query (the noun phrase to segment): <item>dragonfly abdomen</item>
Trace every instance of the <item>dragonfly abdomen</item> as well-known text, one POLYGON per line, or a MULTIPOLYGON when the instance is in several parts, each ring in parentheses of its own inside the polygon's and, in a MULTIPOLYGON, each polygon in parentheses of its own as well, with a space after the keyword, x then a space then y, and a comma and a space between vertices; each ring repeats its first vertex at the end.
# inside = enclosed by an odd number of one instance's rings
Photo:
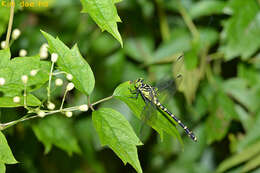
POLYGON ((155 101, 154 99, 155 104, 163 111, 165 112, 173 118, 174 120, 175 121, 183 128, 186 133, 192 140, 197 141, 197 139, 193 132, 190 130, 189 129, 189 128, 182 123, 181 120, 180 120, 169 111, 167 111, 169 110, 165 107, 156 99, 155 101))

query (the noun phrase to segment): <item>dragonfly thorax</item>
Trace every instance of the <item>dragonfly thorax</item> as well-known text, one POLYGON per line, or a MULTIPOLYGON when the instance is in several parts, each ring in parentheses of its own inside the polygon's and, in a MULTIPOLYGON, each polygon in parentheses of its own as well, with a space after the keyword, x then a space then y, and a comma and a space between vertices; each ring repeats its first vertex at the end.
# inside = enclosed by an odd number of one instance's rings
POLYGON ((143 84, 144 79, 143 78, 139 78, 135 80, 134 83, 135 88, 140 88, 143 84))

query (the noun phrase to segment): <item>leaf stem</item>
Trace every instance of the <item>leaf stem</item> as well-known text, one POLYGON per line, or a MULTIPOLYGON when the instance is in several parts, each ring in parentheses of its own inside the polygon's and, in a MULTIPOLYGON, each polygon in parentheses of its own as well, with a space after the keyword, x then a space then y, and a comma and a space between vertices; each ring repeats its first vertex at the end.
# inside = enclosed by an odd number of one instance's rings
POLYGON ((66 89, 63 97, 61 105, 59 110, 62 110, 63 108, 63 107, 65 100, 68 90, 66 89))
POLYGON ((112 96, 107 97, 96 102, 90 105, 93 106, 102 102, 109 100, 113 98, 113 94, 112 96))
POLYGON ((14 0, 11 0, 10 11, 9 21, 7 33, 6 38, 6 43, 5 48, 8 48, 9 47, 9 43, 12 27, 14 14, 14 10, 15 4, 14 0))
POLYGON ((88 106, 92 109, 90 110, 95 111, 95 109, 94 109, 92 104, 90 102, 90 96, 88 96, 88 106))

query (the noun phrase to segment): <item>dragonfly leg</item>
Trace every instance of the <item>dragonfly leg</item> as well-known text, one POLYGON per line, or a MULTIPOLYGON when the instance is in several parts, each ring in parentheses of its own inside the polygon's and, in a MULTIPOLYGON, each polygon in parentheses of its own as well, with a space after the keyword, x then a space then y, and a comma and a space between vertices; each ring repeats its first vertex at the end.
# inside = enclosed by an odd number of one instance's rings
POLYGON ((129 88, 129 89, 132 94, 136 94, 135 95, 134 97, 130 97, 128 98, 133 98, 137 99, 140 93, 141 92, 136 91, 138 90, 133 90, 129 88))

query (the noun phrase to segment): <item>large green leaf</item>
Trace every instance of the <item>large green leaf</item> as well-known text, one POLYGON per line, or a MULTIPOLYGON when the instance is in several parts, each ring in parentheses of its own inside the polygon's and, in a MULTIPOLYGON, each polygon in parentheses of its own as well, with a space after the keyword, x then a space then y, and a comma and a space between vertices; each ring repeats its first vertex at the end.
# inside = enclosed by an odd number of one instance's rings
POLYGON ((111 34, 120 42, 121 46, 123 46, 123 44, 122 39, 117 27, 117 22, 121 22, 121 20, 117 13, 116 6, 115 8, 115 3, 119 2, 121 0, 101 0, 103 1, 97 0, 81 0, 82 5, 83 7, 82 12, 89 13, 89 14, 101 29, 102 31, 106 30, 111 34))
MULTIPOLYGON (((48 80, 48 73, 50 69, 50 63, 45 61, 40 61, 40 57, 37 56, 33 57, 16 57, 10 60, 10 52, 7 48, 6 50, 0 50, 0 77, 5 79, 5 84, 0 87, 0 91, 2 95, 0 99, 2 101, 1 104, 4 107, 21 106, 21 104, 16 104, 12 103, 12 98, 15 96, 19 96, 23 98, 24 85, 21 79, 22 75, 27 75, 29 79, 26 85, 27 91, 30 92, 35 90, 43 86, 48 80), (33 69, 38 71, 35 76, 31 76, 30 73, 33 69)), ((28 94, 27 102, 29 106, 36 106, 42 104, 37 98, 32 95, 28 94)))
POLYGON ((260 142, 258 142, 250 146, 241 152, 225 160, 218 166, 217 171, 218 172, 222 172, 226 171, 226 170, 231 168, 244 162, 250 159, 256 155, 260 153, 260 142))
POLYGON ((256 142, 256 141, 260 140, 260 134, 255 132, 258 132, 260 129, 260 113, 259 113, 254 117, 254 121, 251 125, 250 128, 246 134, 246 135, 237 145, 237 151, 241 151, 242 150, 251 144, 256 142))
POLYGON ((256 0, 231 0, 226 8, 231 11, 232 15, 229 19, 225 21, 224 25, 224 29, 222 33, 222 39, 223 43, 221 47, 221 51, 225 52, 225 59, 229 60, 237 56, 242 56, 243 59, 247 59, 257 51, 260 47, 260 9, 259 5, 256 0))
POLYGON ((215 14, 219 14, 223 13, 223 10, 226 4, 227 3, 219 0, 211 0, 209 1, 200 1, 194 4, 189 12, 191 17, 195 19, 196 18, 198 18, 202 16, 207 16, 215 14))
POLYGON ((136 145, 137 146, 142 144, 142 143, 136 135, 129 123, 122 114, 110 108, 102 108, 97 111, 94 111, 92 117, 94 125, 97 131, 102 144, 103 145, 108 145, 120 158, 126 165, 127 161, 130 164, 135 168, 138 173, 142 173, 142 170, 139 162, 136 145))
POLYGON ((90 95, 94 88, 95 81, 93 73, 89 65, 84 59, 81 55, 77 46, 76 44, 72 49, 70 49, 61 41, 57 37, 56 39, 47 33, 42 31, 42 33, 47 40, 49 45, 49 51, 52 53, 57 53, 59 56, 57 63, 58 67, 63 71, 64 71, 73 75, 73 77, 72 81, 75 85, 76 88, 82 92, 87 95, 90 95))
MULTIPOLYGON (((142 119, 141 116, 141 114, 144 108, 145 104, 144 100, 140 97, 138 99, 130 98, 128 97, 133 97, 134 95, 130 92, 129 88, 133 88, 130 81, 126 81, 128 82, 123 83, 117 87, 113 94, 115 97, 126 103, 133 112, 136 117, 137 115, 137 118, 142 119)), ((156 121, 147 121, 146 123, 158 132, 161 136, 163 139, 163 132, 165 132, 177 138, 180 142, 182 145, 182 140, 178 131, 177 130, 175 126, 176 124, 172 119, 162 114, 161 112, 157 111, 158 116, 157 117, 155 120, 156 121)))
POLYGON ((207 119, 206 124, 206 131, 207 135, 208 143, 212 143, 214 141, 218 141, 224 138, 228 131, 228 128, 230 123, 232 119, 238 119, 238 116, 235 110, 234 104, 232 101, 223 91, 219 90, 217 94, 215 99, 211 102, 210 115, 207 119))
POLYGON ((6 164, 0 163, 0 173, 5 173, 6 168, 5 165, 6 164))
POLYGON ((250 112, 254 112, 258 109, 259 103, 258 105, 258 100, 259 98, 257 94, 254 90, 248 88, 248 83, 245 79, 236 77, 238 78, 232 78, 227 80, 223 82, 223 87, 224 91, 230 95, 234 98, 241 104, 243 104, 250 112))
POLYGON ((133 59, 139 62, 141 62, 143 63, 147 61, 152 57, 154 46, 154 41, 152 37, 146 36, 141 36, 137 37, 133 37, 129 38, 125 41, 124 51, 125 49, 126 54, 130 56, 133 59))
POLYGON ((10 149, 6 139, 3 133, 0 130, 0 164, 13 164, 17 163, 17 162, 12 153, 11 149, 10 149))
POLYGON ((47 117, 36 122, 32 127, 35 134, 40 141, 44 144, 45 148, 45 153, 47 153, 51 150, 52 146, 53 145, 54 145, 66 151, 67 151, 71 156, 72 152, 79 153, 81 152, 76 138, 73 132, 73 127, 70 120, 60 115, 51 115, 47 117))
POLYGON ((6 66, 8 64, 11 57, 10 49, 2 49, 4 50, 0 50, 0 68, 2 68, 6 66))

